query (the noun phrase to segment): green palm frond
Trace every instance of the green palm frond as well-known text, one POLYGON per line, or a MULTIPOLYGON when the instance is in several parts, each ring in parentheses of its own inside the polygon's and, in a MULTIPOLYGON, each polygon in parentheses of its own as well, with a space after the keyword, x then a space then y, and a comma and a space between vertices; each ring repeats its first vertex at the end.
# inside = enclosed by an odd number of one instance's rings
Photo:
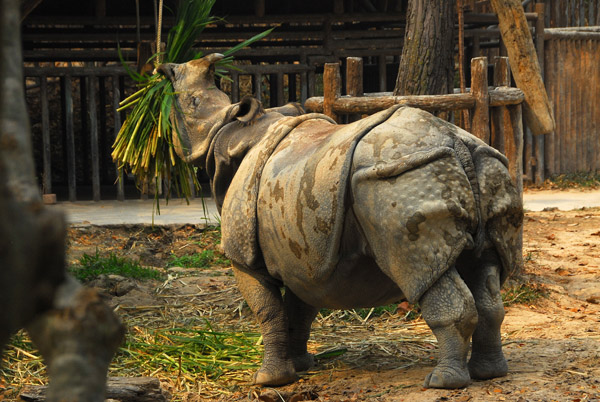
MULTIPOLYGON (((166 200, 174 192, 189 201, 193 186, 199 188, 192 166, 183 161, 174 151, 173 136, 178 135, 177 128, 172 125, 169 119, 175 96, 172 83, 159 74, 147 75, 140 74, 133 70, 122 60, 131 78, 138 82, 139 90, 121 102, 119 110, 131 109, 118 134, 113 145, 112 159, 118 164, 120 170, 130 171, 142 182, 154 181, 159 189, 161 177, 169 184, 166 195, 166 200)), ((216 0, 182 0, 179 4, 175 24, 169 33, 163 63, 182 63, 202 57, 202 53, 194 50, 193 45, 206 26, 220 20, 209 14, 216 0)), ((232 68, 233 53, 263 38, 273 30, 269 29, 237 45, 225 52, 225 58, 218 63, 217 74, 221 75, 225 68, 232 68)), ((158 190, 155 195, 155 206, 159 214, 158 190)), ((152 59, 159 59, 157 53, 152 59)))

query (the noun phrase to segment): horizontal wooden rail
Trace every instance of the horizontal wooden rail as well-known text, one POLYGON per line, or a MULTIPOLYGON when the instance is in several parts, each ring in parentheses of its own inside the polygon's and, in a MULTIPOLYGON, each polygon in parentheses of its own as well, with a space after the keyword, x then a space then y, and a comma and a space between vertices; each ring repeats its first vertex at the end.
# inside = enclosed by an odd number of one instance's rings
MULTIPOLYGON (((469 93, 458 94, 438 95, 424 95, 402 96, 371 94, 364 94, 367 96, 342 96, 334 100, 333 105, 333 112, 341 114, 351 114, 355 113, 364 114, 371 114, 388 108, 396 104, 400 104, 417 107, 427 110, 451 111, 455 110, 470 109, 475 106, 475 98, 469 93)), ((489 89, 489 107, 496 107, 520 104, 524 99, 524 94, 519 88, 506 87, 492 88, 489 89)), ((323 112, 323 97, 312 97, 306 100, 305 106, 308 110, 316 112, 323 112)))

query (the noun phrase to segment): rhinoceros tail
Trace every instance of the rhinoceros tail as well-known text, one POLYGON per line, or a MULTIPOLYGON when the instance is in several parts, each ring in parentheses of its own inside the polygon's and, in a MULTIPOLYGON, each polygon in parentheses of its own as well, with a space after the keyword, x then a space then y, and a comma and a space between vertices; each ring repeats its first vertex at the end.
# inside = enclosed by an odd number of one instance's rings
POLYGON ((477 219, 477 227, 473 237, 474 243, 474 254, 478 257, 482 254, 485 237, 485 226, 482 217, 482 213, 481 192, 472 154, 468 148, 460 138, 451 131, 449 129, 446 134, 453 139, 454 143, 453 147, 456 155, 462 166, 470 184, 476 207, 477 219))

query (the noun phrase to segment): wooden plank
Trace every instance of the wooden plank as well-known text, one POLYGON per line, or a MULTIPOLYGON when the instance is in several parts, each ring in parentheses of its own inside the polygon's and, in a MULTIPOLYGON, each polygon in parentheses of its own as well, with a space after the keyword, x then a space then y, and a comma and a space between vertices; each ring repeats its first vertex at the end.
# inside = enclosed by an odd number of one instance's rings
POLYGON ((276 86, 277 102, 275 106, 281 106, 285 104, 284 93, 284 73, 280 72, 276 74, 276 86))
MULTIPOLYGON (((112 75, 112 87, 113 97, 112 108, 114 115, 114 128, 114 136, 113 140, 116 139, 121 127, 121 118, 120 114, 117 110, 119 106, 121 90, 120 92, 120 80, 118 75, 112 75)), ((122 170, 120 170, 118 164, 116 167, 117 177, 116 176, 117 193, 117 200, 124 201, 124 179, 122 170)))
POLYGON ((471 65, 471 93, 475 101, 471 125, 473 134, 484 141, 486 144, 490 144, 489 111, 488 77, 487 66, 487 58, 483 57, 472 58, 471 65))
POLYGON ((524 135, 522 121, 523 123, 522 109, 521 105, 516 105, 508 107, 511 118, 510 133, 507 129, 507 136, 512 136, 515 147, 515 157, 514 164, 509 164, 509 172, 514 181, 515 182, 518 194, 522 197, 523 193, 523 141, 524 135))
POLYGON ((236 71, 230 71, 231 79, 232 79, 231 86, 231 99, 233 103, 237 103, 240 99, 239 94, 239 73, 236 71))
POLYGON ((47 78, 46 76, 42 76, 39 78, 40 86, 41 119, 42 121, 42 138, 43 146, 42 144, 43 164, 43 194, 52 194, 52 180, 51 157, 51 148, 50 131, 49 112, 47 78))
POLYGON ((555 124, 550 104, 545 89, 527 21, 520 0, 491 0, 491 5, 498 16, 503 42, 507 48, 516 85, 525 93, 525 107, 524 112, 528 125, 534 134, 539 135, 553 132, 555 124))
MULTIPOLYGON (((491 145, 496 149, 506 155, 510 162, 514 157, 514 145, 512 142, 513 139, 506 136, 505 129, 510 123, 510 115, 506 106, 492 108, 491 113, 491 145)), ((508 62, 508 58, 504 57, 495 57, 494 62, 494 73, 493 82, 496 87, 510 86, 510 74, 508 62)))
POLYGON ((99 146, 98 125, 96 96, 96 85, 97 81, 96 77, 88 77, 87 81, 89 128, 91 152, 92 191, 92 196, 94 201, 100 201, 100 159, 99 146))
POLYGON ((69 201, 74 202, 76 201, 76 174, 75 149, 73 112, 72 85, 71 76, 66 75, 62 80, 64 88, 64 96, 63 105, 65 112, 65 128, 67 155, 67 170, 68 192, 68 197, 69 201))
POLYGON ((110 149, 110 144, 108 143, 107 130, 107 111, 106 104, 107 106, 106 91, 106 77, 102 76, 98 76, 98 96, 99 114, 98 118, 99 124, 99 139, 100 161, 100 179, 101 183, 108 183, 108 174, 109 168, 106 163, 109 161, 110 149))
MULTIPOLYGON (((554 40, 545 41, 545 51, 544 55, 545 59, 544 67, 545 81, 550 101, 553 106, 553 111, 555 116, 558 116, 556 110, 556 65, 555 60, 557 53, 554 40)), ((546 136, 545 149, 545 155, 544 155, 546 171, 549 176, 552 176, 556 171, 556 158, 555 154, 556 134, 557 125, 554 131, 546 136)))
POLYGON ((254 96, 258 101, 262 101, 262 74, 260 73, 254 73, 252 76, 253 82, 252 80, 254 96))
MULTIPOLYGON (((590 147, 592 155, 591 161, 592 170, 600 171, 600 131, 600 67, 593 57, 596 54, 600 51, 600 42, 594 41, 588 41, 590 58, 589 63, 593 67, 592 80, 591 84, 588 90, 593 103, 593 110, 592 111, 593 121, 590 120, 592 136, 593 134, 592 141, 593 146, 590 147)), ((596 8, 597 15, 600 15, 600 9, 596 8)))
POLYGON ((339 63, 326 63, 324 67, 323 80, 323 89, 324 93, 323 100, 323 113, 328 116, 337 121, 338 117, 333 108, 334 103, 341 94, 341 76, 339 63))
POLYGON ((386 91, 387 89, 387 83, 386 62, 386 56, 381 54, 378 58, 378 65, 379 81, 379 85, 380 91, 386 91))
POLYGON ((254 8, 255 16, 260 18, 265 16, 265 0, 254 0, 254 8))
MULTIPOLYGON (((536 42, 536 51, 540 68, 540 73, 543 81, 544 77, 544 51, 545 7, 545 3, 535 3, 535 11, 538 16, 535 24, 536 42)), ((535 154, 536 162, 535 183, 541 185, 545 179, 545 162, 544 158, 545 154, 545 136, 535 136, 535 154)), ((553 130, 546 134, 551 134, 554 130, 553 130)), ((554 113, 551 108, 551 113, 554 113)))

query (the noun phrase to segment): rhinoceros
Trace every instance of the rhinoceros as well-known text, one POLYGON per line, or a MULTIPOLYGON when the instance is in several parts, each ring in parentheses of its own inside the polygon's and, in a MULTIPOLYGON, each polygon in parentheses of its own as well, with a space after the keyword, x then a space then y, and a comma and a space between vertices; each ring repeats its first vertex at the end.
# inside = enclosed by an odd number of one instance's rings
POLYGON ((453 388, 466 386, 473 379, 486 379, 506 375, 508 366, 501 347, 500 327, 505 315, 499 289, 505 280, 522 262, 520 235, 523 216, 522 201, 507 171, 507 158, 471 134, 427 112, 410 107, 396 106, 347 125, 339 125, 323 114, 305 113, 295 105, 264 110, 257 99, 247 97, 235 104, 215 86, 215 64, 222 56, 214 54, 182 64, 163 64, 158 70, 172 81, 177 97, 172 119, 179 132, 174 141, 177 153, 186 161, 204 167, 210 179, 211 190, 221 216, 222 245, 232 264, 239 289, 259 322, 264 342, 263 366, 254 374, 253 383, 276 386, 292 382, 315 362, 307 347, 311 325, 320 308, 341 309, 377 306, 405 300, 420 304, 422 315, 439 342, 439 363, 425 379, 424 387, 453 388), (471 339, 471 357, 467 363, 471 339))

